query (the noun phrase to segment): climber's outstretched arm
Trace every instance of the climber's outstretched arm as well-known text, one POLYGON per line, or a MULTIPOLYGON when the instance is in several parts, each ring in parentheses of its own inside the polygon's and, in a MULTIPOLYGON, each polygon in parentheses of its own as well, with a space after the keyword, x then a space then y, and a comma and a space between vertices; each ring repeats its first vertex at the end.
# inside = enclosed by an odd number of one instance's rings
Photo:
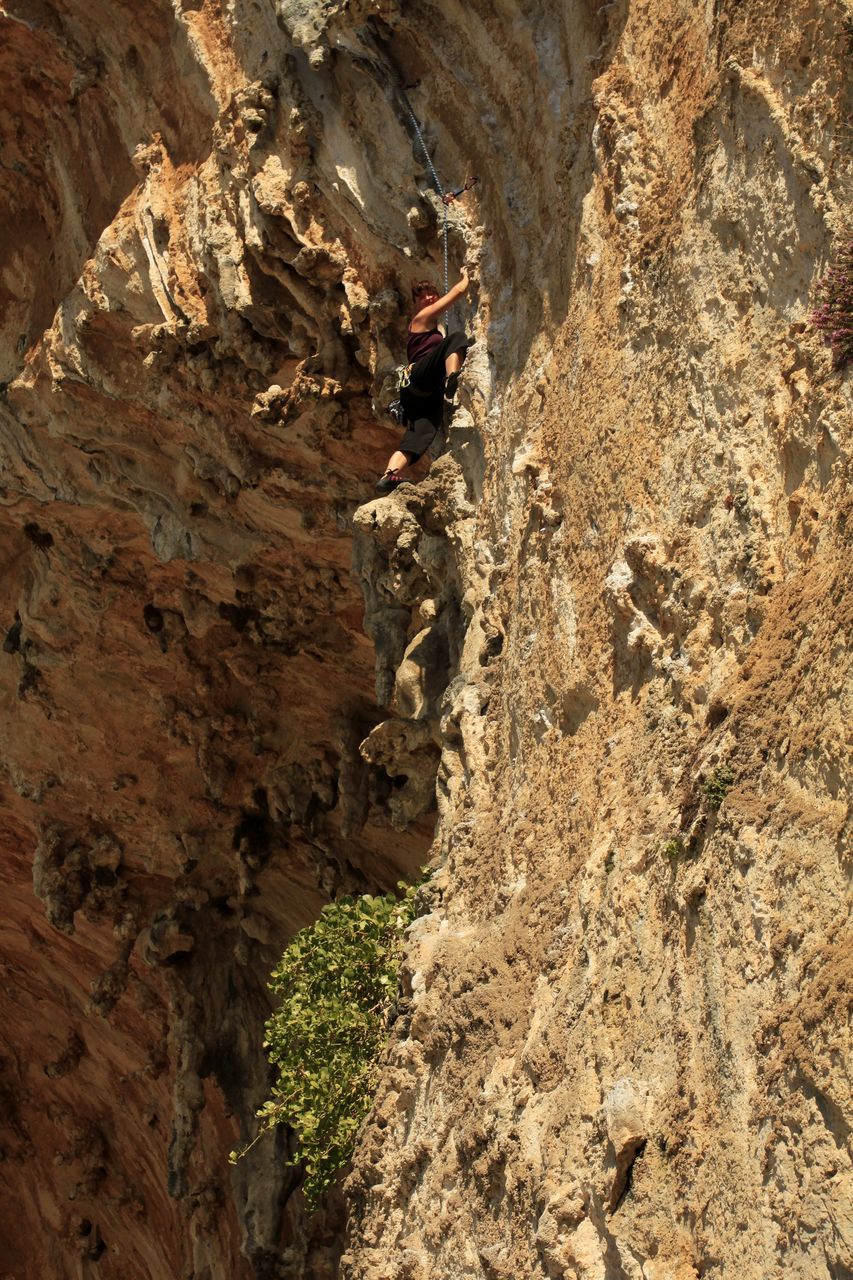
POLYGON ((469 287, 469 280, 467 269, 463 266, 459 281, 451 288, 447 294, 419 310, 409 326, 412 333, 426 332, 432 328, 436 319, 441 315, 461 297, 465 295, 469 287))

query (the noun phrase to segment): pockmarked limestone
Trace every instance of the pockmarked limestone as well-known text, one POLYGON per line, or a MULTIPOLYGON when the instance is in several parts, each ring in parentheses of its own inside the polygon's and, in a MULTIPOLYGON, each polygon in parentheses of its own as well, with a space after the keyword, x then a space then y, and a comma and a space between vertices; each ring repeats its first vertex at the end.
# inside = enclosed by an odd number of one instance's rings
POLYGON ((370 1280, 727 1280, 841 1280, 853 1272, 850 1048, 850 379, 809 319, 853 208, 849 0, 766 0, 404 4, 401 0, 242 0, 136 6, 9 0, 0 11, 0 563, 6 612, 0 670, 0 789, 4 894, 0 1151, 0 1273, 16 1277, 370 1280), (428 911, 411 927, 380 1085, 346 1184, 308 1217, 282 1127, 231 1170, 227 1152, 251 1138, 269 1080, 261 1044, 269 976, 290 937, 338 893, 388 889, 431 851, 428 911), (442 273, 442 209, 399 93, 403 82, 446 186, 480 181, 449 208, 449 259, 470 265, 473 288, 455 319, 476 336, 437 455, 387 498, 372 488, 400 434, 386 413, 403 353, 412 279, 442 273))

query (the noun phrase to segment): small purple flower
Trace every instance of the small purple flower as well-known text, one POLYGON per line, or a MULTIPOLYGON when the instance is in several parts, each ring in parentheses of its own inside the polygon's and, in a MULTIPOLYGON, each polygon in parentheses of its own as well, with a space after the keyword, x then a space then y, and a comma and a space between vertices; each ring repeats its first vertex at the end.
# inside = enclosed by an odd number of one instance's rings
POLYGON ((853 239, 838 247, 836 259, 818 285, 819 303, 810 314, 809 319, 812 325, 824 335, 824 341, 832 348, 834 368, 840 369, 853 360, 853 239))

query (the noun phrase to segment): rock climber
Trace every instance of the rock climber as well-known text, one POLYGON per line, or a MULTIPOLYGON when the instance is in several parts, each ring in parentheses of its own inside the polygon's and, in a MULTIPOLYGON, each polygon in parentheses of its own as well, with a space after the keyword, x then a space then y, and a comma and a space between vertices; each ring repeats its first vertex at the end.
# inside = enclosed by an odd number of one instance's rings
POLYGON ((402 483, 405 468, 418 460, 429 447, 442 423, 445 403, 452 404, 456 392, 460 368, 473 341, 460 331, 443 335, 436 325, 438 317, 468 292, 469 284, 467 269, 463 267, 459 280, 443 297, 429 280, 418 281, 412 288, 414 311, 408 330, 407 353, 408 365, 401 380, 400 400, 406 431, 397 450, 391 455, 385 471, 375 487, 382 492, 389 492, 402 483))

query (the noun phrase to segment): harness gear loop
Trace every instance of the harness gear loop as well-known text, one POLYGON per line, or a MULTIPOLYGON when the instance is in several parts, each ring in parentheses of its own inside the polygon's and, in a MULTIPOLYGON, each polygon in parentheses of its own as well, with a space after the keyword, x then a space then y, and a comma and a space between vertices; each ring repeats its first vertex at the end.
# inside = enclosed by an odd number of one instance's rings
POLYGON ((397 388, 399 393, 406 389, 413 395, 419 398, 429 399, 433 393, 430 391, 415 387, 411 385, 411 373, 413 366, 413 362, 407 365, 399 367, 397 372, 398 378, 397 388))

